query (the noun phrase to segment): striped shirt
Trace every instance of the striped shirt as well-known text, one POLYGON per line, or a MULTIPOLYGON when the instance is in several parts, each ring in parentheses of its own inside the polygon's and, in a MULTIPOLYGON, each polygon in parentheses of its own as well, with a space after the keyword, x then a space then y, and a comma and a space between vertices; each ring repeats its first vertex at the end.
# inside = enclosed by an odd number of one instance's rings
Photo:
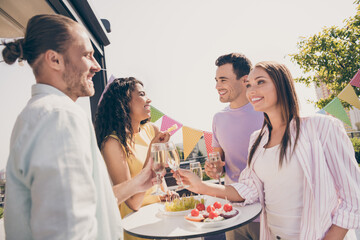
MULTIPOLYGON (((353 146, 341 122, 335 118, 318 114, 311 117, 301 118, 300 133, 296 147, 292 153, 288 148, 286 156, 290 156, 290 160, 299 162, 304 172, 303 205, 304 206, 302 214, 300 239, 322 239, 332 224, 339 226, 346 229, 355 229, 360 228, 360 170, 355 158, 353 146)), ((254 163, 261 155, 262 148, 267 142, 269 133, 267 128, 266 128, 258 148, 254 154, 253 159, 250 166, 243 170, 239 178, 239 182, 232 185, 245 200, 243 204, 249 204, 259 201, 263 206, 263 210, 260 218, 261 222, 260 229, 260 238, 266 240, 271 238, 270 232, 267 224, 264 197, 263 184, 254 171, 254 163)), ((294 120, 290 126, 291 142, 294 142, 296 133, 294 120)), ((260 129, 251 135, 249 149, 253 144, 260 131, 260 129)), ((350 238, 348 233, 347 239, 355 239, 357 238, 350 238)))

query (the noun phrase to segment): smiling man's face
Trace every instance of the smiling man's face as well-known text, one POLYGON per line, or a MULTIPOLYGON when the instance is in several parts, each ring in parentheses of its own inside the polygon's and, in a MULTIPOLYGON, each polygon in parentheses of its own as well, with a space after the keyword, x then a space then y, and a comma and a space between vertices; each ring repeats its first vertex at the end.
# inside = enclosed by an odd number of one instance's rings
POLYGON ((68 49, 64 54, 65 69, 63 73, 62 72, 62 77, 66 84, 67 84, 66 93, 71 99, 75 101, 78 97, 87 96, 93 96, 95 92, 93 83, 92 78, 96 72, 100 71, 100 67, 93 55, 94 51, 91 44, 90 40, 85 31, 81 26, 74 25, 71 32, 72 36, 71 42, 68 49))
POLYGON ((245 90, 244 85, 242 78, 238 79, 236 78, 236 74, 234 73, 232 64, 228 63, 217 68, 215 80, 216 80, 216 88, 218 92, 219 96, 219 100, 224 103, 230 102, 228 103, 234 102, 241 98, 241 94, 245 94, 245 90))

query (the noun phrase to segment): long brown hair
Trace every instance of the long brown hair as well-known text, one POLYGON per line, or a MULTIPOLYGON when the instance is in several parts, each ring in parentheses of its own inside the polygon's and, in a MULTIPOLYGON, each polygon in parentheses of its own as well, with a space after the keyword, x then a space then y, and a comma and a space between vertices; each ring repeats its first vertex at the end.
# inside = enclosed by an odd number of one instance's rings
MULTIPOLYGON (((261 68, 267 72, 274 84, 276 89, 277 100, 277 104, 279 104, 281 109, 282 118, 286 120, 286 127, 284 135, 281 141, 281 145, 279 161, 279 166, 281 167, 286 156, 286 149, 292 145, 294 150, 298 140, 300 129, 299 107, 293 79, 291 74, 289 70, 285 65, 270 61, 264 61, 256 64, 254 68, 261 68), (291 120, 294 120, 296 124, 296 137, 294 143, 291 142, 290 125, 291 120)), ((250 165, 254 154, 259 145, 262 138, 264 134, 264 128, 268 127, 269 131, 268 142, 270 141, 271 136, 272 126, 268 115, 264 112, 264 123, 260 132, 260 133, 251 148, 249 155, 249 159, 248 164, 250 165)))
MULTIPOLYGON (((141 81, 133 77, 127 78, 117 78, 110 84, 103 97, 98 107, 95 119, 95 130, 99 149, 102 150, 102 145, 107 136, 114 134, 119 138, 120 142, 124 147, 126 155, 129 156, 131 152, 129 147, 129 143, 133 142, 134 131, 132 129, 130 113, 130 102, 132 98, 131 94, 136 88, 136 84, 144 85, 141 81)), ((149 121, 149 119, 145 119, 139 123, 144 124, 149 121)))

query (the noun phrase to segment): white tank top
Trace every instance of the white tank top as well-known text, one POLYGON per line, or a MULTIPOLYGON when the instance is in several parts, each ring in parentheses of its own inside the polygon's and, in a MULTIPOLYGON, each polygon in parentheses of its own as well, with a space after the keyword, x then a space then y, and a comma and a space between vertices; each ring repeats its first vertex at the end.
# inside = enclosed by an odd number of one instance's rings
POLYGON ((265 149, 265 148, 259 146, 258 151, 263 151, 256 160, 254 158, 254 170, 257 175, 264 184, 265 208, 268 224, 273 238, 278 239, 299 239, 301 218, 303 207, 303 189, 305 178, 299 162, 294 159, 290 159, 290 161, 284 160, 281 168, 279 168, 279 163, 280 145, 265 149))

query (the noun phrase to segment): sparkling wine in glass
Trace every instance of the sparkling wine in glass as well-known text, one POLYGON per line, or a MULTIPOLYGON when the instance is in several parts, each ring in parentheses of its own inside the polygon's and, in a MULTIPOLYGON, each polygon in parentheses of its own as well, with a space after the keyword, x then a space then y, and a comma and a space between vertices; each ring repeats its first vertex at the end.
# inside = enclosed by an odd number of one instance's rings
POLYGON ((190 163, 190 170, 202 180, 202 168, 200 162, 194 162, 190 163))
POLYGON ((207 161, 213 165, 213 167, 216 167, 217 171, 217 173, 216 173, 218 177, 219 184, 221 184, 221 177, 223 170, 222 162, 221 160, 220 153, 218 152, 213 152, 208 154, 210 155, 209 156, 207 161))
POLYGON ((174 143, 172 142, 168 142, 166 143, 165 144, 165 148, 166 152, 167 162, 169 166, 175 173, 178 177, 179 182, 180 182, 176 190, 177 191, 181 190, 189 186, 185 186, 182 181, 180 176, 179 176, 177 172, 180 168, 180 158, 178 152, 174 143))
POLYGON ((153 170, 156 174, 157 180, 157 184, 156 191, 151 194, 153 195, 165 195, 166 193, 162 191, 160 187, 161 181, 161 176, 162 172, 165 168, 165 147, 163 143, 154 143, 152 144, 151 145, 151 156, 153 160, 153 164, 152 168, 153 170))

